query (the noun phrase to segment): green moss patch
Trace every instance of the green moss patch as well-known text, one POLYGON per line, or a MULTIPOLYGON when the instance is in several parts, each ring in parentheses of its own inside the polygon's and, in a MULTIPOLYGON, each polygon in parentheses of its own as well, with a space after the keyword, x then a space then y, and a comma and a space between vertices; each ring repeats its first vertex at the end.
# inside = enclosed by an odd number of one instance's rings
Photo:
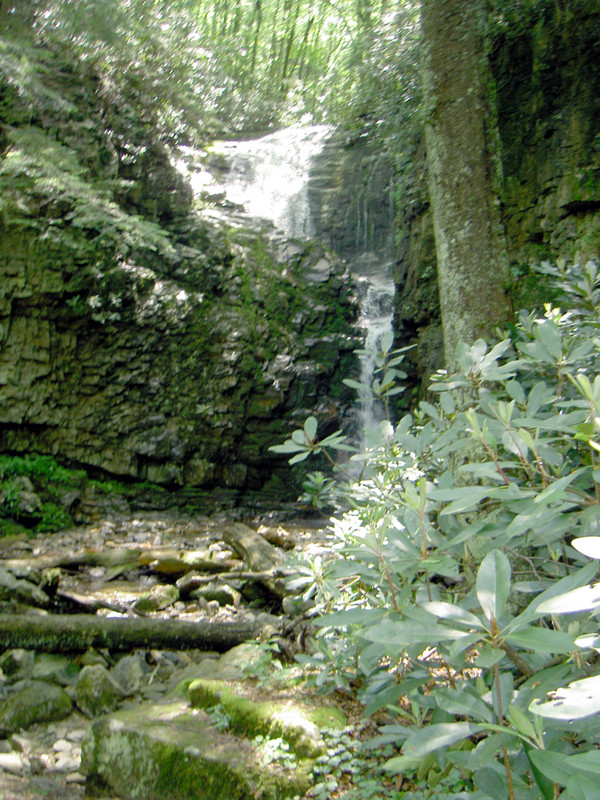
POLYGON ((192 707, 210 709, 218 706, 228 718, 230 731, 252 738, 258 736, 279 737, 290 745, 294 752, 301 757, 314 757, 324 753, 326 749, 319 730, 324 727, 344 729, 347 722, 342 712, 335 707, 323 706, 312 706, 291 700, 277 701, 270 700, 256 701, 237 693, 232 686, 221 681, 198 679, 190 684, 188 693, 192 707))
POLYGON ((121 711, 94 721, 88 730, 82 746, 82 769, 91 781, 108 786, 112 792, 126 800, 212 800, 253 800, 257 797, 267 800, 276 800, 304 794, 310 785, 308 769, 299 766, 294 770, 285 769, 279 764, 265 765, 253 743, 219 731, 206 714, 180 703, 164 705, 146 705, 127 711, 121 711))

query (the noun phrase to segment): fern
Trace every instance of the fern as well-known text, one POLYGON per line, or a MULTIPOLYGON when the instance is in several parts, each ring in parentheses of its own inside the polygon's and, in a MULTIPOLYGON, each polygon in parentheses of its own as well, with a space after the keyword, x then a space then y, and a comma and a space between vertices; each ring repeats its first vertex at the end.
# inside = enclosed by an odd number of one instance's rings
MULTIPOLYGON (((104 246, 118 247, 122 256, 134 248, 148 249, 167 255, 173 252, 168 233, 158 225, 139 216, 125 212, 112 197, 115 188, 124 188, 126 182, 104 181, 93 178, 79 160, 74 152, 54 139, 48 132, 36 127, 12 129, 8 130, 9 148, 0 165, 0 211, 5 225, 16 224, 39 228, 47 237, 50 230, 60 230, 67 226, 81 230, 89 239, 95 240, 104 246)), ((64 238, 65 243, 78 241, 64 238)))

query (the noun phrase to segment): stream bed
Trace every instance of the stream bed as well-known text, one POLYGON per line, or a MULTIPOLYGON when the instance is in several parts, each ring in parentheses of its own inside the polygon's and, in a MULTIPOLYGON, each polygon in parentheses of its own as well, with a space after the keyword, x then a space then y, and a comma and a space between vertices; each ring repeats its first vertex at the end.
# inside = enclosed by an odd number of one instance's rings
MULTIPOLYGON (((38 535, 33 539, 0 540, 0 573, 45 590, 52 598, 47 608, 27 606, 21 593, 2 591, 0 613, 43 615, 89 612, 108 618, 148 617, 165 620, 210 621, 214 624, 257 619, 260 641, 279 635, 282 655, 291 665, 310 621, 300 613, 293 618, 285 613, 286 597, 274 593, 258 579, 229 577, 236 573, 259 574, 222 535, 232 522, 224 517, 210 518, 163 511, 116 516, 60 533, 38 535), (213 574, 201 570, 190 554, 209 553, 216 566, 213 574), (187 583, 196 589, 181 589, 187 583)), ((84 774, 80 771, 81 745, 84 734, 96 712, 92 703, 77 688, 83 669, 93 667, 115 677, 126 690, 114 698, 114 708, 131 708, 148 701, 161 702, 187 675, 208 674, 228 680, 244 658, 244 645, 232 651, 234 664, 218 653, 204 650, 163 650, 149 645, 127 653, 91 648, 81 653, 32 653, 19 649, 6 651, 0 658, 0 703, 25 687, 43 682, 64 688, 74 701, 70 714, 58 720, 41 720, 23 729, 0 734, 0 797, 4 800, 81 800, 86 790, 84 774)), ((300 558, 331 553, 329 532, 315 519, 243 526, 241 530, 259 538, 285 569, 290 555, 300 558)), ((101 791, 94 796, 107 800, 117 799, 101 791)))

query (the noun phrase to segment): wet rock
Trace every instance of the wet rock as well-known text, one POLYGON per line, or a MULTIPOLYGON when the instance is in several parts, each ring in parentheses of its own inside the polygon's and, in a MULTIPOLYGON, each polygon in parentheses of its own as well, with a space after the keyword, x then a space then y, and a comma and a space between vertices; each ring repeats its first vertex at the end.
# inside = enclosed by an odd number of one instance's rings
POLYGON ((207 601, 215 601, 220 605, 238 605, 241 598, 240 592, 236 591, 233 587, 223 583, 211 582, 195 589, 189 595, 191 599, 196 599, 203 598, 207 601))
POLYGON ((236 646, 225 653, 219 658, 219 670, 228 667, 233 667, 237 672, 237 677, 241 677, 244 673, 248 673, 258 668, 260 664, 267 664, 270 659, 270 653, 258 644, 250 643, 247 643, 236 646))
POLYGON ((89 648, 81 657, 80 662, 82 666, 91 666, 96 665, 107 666, 107 659, 103 655, 93 648, 89 648))
POLYGON ((32 651, 21 649, 13 649, 5 652, 0 658, 0 668, 7 681, 13 683, 19 680, 31 678, 34 664, 35 656, 32 651))
POLYGON ((288 770, 280 765, 262 765, 257 745, 249 740, 235 737, 218 731, 212 723, 209 716, 197 711, 191 711, 184 702, 161 705, 145 705, 130 711, 121 711, 93 721, 83 742, 81 770, 89 779, 106 784, 112 793, 127 800, 221 800, 225 797, 229 800, 276 800, 303 795, 309 786, 308 767, 301 761, 295 771, 288 770))
POLYGON ((149 591, 142 594, 135 602, 134 607, 141 612, 149 612, 158 611, 169 607, 179 599, 179 591, 176 586, 160 584, 154 587, 149 591))
POLYGON ((59 687, 39 681, 31 681, 22 689, 11 695, 0 703, 0 735, 7 735, 38 722, 61 719, 69 715, 72 709, 71 700, 64 690, 59 687))
POLYGON ((13 477, 8 481, 0 495, 0 504, 4 505, 10 508, 17 520, 25 522, 37 520, 41 518, 42 501, 39 496, 35 493, 33 484, 27 476, 22 475, 13 477))
POLYGON ((33 679, 49 681, 65 687, 71 685, 76 682, 79 672, 79 667, 67 656, 45 653, 36 654, 32 672, 33 679))
POLYGON ((261 702, 253 701, 239 693, 234 686, 218 681, 200 679, 191 683, 188 689, 188 695, 192 706, 196 708, 209 709, 218 706, 229 717, 229 729, 234 733, 252 737, 259 735, 274 738, 283 738, 298 756, 315 757, 325 752, 325 745, 320 732, 320 726, 342 729, 347 724, 343 714, 338 708, 322 706, 311 706, 290 700, 278 701, 267 698, 261 702))
POLYGON ((112 669, 110 673, 113 679, 122 689, 126 696, 131 696, 140 690, 141 685, 144 674, 143 664, 143 660, 141 656, 137 654, 124 656, 112 669))
POLYGON ((123 689, 112 677, 106 668, 101 665, 91 665, 83 668, 76 684, 72 691, 73 700, 81 712, 90 718, 115 709, 125 696, 123 689))
POLYGON ((36 585, 29 581, 15 578, 13 574, 7 570, 0 568, 0 598, 10 600, 18 599, 27 604, 36 606, 45 607, 49 605, 50 599, 46 593, 36 585))
POLYGON ((0 753, 0 769, 15 774, 20 774, 23 769, 23 760, 20 754, 15 752, 9 753, 0 753))
POLYGON ((27 754, 31 751, 32 743, 31 739, 22 735, 17 734, 13 734, 10 738, 10 744, 13 750, 18 752, 27 754))

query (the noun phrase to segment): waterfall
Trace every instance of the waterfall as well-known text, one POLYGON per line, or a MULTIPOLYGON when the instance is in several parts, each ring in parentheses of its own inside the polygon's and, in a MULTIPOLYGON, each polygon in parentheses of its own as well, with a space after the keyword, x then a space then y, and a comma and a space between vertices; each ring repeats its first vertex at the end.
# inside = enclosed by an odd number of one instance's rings
POLYGON ((217 142, 214 146, 212 162, 218 166, 217 156, 223 160, 212 185, 203 177, 196 184, 192 175, 192 188, 206 190, 207 186, 213 191, 222 191, 229 202, 242 207, 245 213, 254 218, 265 219, 271 222, 289 238, 309 237, 314 233, 311 221, 308 194, 308 177, 312 159, 323 147, 325 140, 332 129, 325 125, 290 127, 257 139, 238 141, 217 142))
MULTIPOLYGON (((309 177, 312 161, 323 149, 333 129, 325 125, 311 126, 294 126, 256 139, 236 141, 221 141, 214 144, 208 161, 210 172, 190 172, 192 189, 215 197, 255 219, 269 221, 288 238, 308 238, 314 234, 309 201, 309 177)), ((384 334, 392 328, 394 288, 391 253, 356 252, 351 259, 350 270, 356 279, 361 315, 360 319, 365 338, 365 353, 361 358, 360 383, 368 386, 372 384, 375 359, 373 353, 384 334)), ((384 417, 383 409, 370 392, 359 393, 358 426, 363 444, 369 444, 368 430, 376 427, 384 417)), ((357 225, 365 224, 365 220, 357 219, 357 225)))
MULTIPOLYGON (((364 350, 360 359, 360 385, 371 386, 373 380, 377 351, 385 334, 392 331, 393 309, 395 290, 393 278, 393 263, 389 260, 366 253, 357 258, 353 266, 353 272, 357 280, 360 309, 360 323, 364 333, 364 350)), ((357 410, 357 425, 362 446, 368 446, 379 441, 378 425, 385 417, 385 410, 380 402, 376 399, 371 391, 362 388, 357 392, 360 404, 357 410)))

